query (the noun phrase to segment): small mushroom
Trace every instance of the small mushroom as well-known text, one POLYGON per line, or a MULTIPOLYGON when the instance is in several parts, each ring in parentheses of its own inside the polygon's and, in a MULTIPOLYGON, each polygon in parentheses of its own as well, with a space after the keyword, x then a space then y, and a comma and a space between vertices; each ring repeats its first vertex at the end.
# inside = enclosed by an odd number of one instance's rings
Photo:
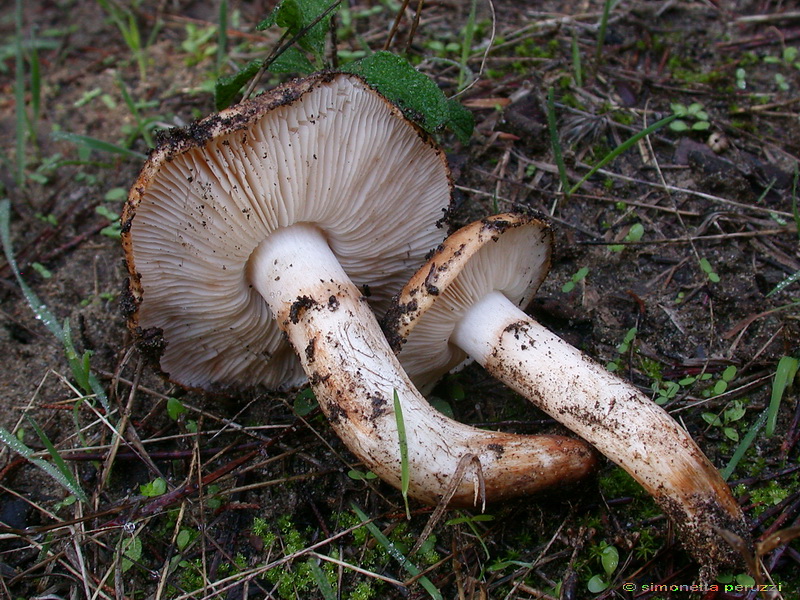
POLYGON ((130 326, 155 352, 161 370, 180 385, 211 390, 245 386, 290 387, 303 381, 304 370, 333 429, 368 468, 398 488, 401 484, 401 451, 393 400, 396 393, 404 413, 411 497, 434 503, 453 492, 452 504, 471 504, 481 483, 489 500, 527 493, 586 475, 595 463, 594 453, 581 441, 555 436, 531 437, 484 431, 453 422, 431 408, 411 384, 383 336, 369 302, 379 312, 443 234, 438 225, 451 201, 451 182, 444 155, 432 140, 361 79, 348 74, 324 73, 288 84, 169 136, 151 155, 132 189, 123 218, 123 240, 130 277, 131 305, 130 326))
POLYGON ((427 389, 443 374, 471 357, 496 377, 583 438, 633 476, 650 493, 675 524, 685 545, 704 566, 734 561, 736 557, 716 529, 727 529, 747 539, 742 512, 723 479, 685 430, 664 411, 632 385, 613 374, 528 316, 520 307, 527 306, 549 269, 553 235, 545 222, 535 218, 506 213, 467 226, 451 235, 409 282, 386 315, 383 326, 410 378, 421 389, 427 389))

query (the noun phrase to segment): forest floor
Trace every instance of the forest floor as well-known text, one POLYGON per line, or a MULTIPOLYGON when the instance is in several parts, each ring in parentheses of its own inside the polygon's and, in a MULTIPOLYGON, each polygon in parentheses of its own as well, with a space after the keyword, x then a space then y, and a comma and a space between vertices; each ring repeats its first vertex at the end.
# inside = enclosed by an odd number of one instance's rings
MULTIPOLYGON (((566 490, 477 510, 450 510, 425 530, 433 509, 413 502, 407 521, 400 492, 365 475, 320 414, 303 410, 308 394, 249 390, 222 398, 177 388, 165 382, 140 358, 119 306, 126 272, 116 220, 157 130, 190 123, 214 111, 213 82, 253 59, 264 59, 279 41, 280 28, 256 31, 273 3, 229 0, 225 37, 219 34, 219 2, 34 0, 0 7, 0 141, 0 195, 10 201, 10 242, 22 279, 56 319, 37 317, 6 256, 0 258, 0 503, 0 595, 12 598, 460 598, 689 598, 691 593, 647 586, 780 584, 784 599, 800 597, 800 544, 785 529, 800 525, 800 409, 796 389, 776 390, 800 357, 798 162, 800 155, 800 16, 779 0, 622 1, 613 7, 602 34, 603 1, 477 2, 474 28, 470 26, 470 2, 426 2, 409 48, 415 1, 404 13, 389 49, 406 55, 450 96, 458 90, 460 72, 476 79, 458 99, 473 113, 477 125, 468 145, 440 133, 456 181, 452 227, 505 210, 545 214, 556 234, 552 270, 528 311, 559 335, 632 382, 671 413, 726 476, 762 550, 760 574, 739 565, 705 581, 656 505, 626 473, 605 459, 595 476, 566 490), (564 192, 635 133, 676 112, 681 120, 637 141, 570 194, 564 192), (547 122, 549 88, 558 131, 555 145, 547 122)), ((504 431, 566 433, 563 428, 473 365, 440 383, 433 395, 461 421, 504 431)), ((342 61, 383 48, 400 4, 390 0, 341 6, 335 21, 337 47, 342 61)), ((725 587, 702 598, 755 598, 755 592, 725 587)), ((266 73, 256 89, 267 89, 287 77, 266 73)))

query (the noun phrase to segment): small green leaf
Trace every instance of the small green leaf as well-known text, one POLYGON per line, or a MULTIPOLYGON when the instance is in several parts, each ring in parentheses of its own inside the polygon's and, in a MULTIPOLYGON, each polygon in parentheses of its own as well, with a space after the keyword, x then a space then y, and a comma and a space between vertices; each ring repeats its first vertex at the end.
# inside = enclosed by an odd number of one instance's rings
POLYGON ((216 110, 221 110, 230 106, 234 98, 242 89, 256 74, 264 62, 256 59, 251 61, 237 73, 217 79, 214 90, 214 97, 216 110))
POLYGON ((186 529, 182 529, 176 538, 176 544, 177 548, 181 551, 185 549, 193 539, 195 536, 194 532, 186 529))
POLYGON ((297 41, 298 45, 305 50, 311 52, 316 56, 321 57, 325 48, 325 38, 330 26, 330 21, 336 7, 324 17, 319 19, 335 2, 328 0, 284 0, 278 4, 270 15, 256 27, 261 31, 275 24, 286 29, 289 36, 297 36, 305 29, 311 26, 297 41))
POLYGON ((318 407, 318 404, 313 389, 307 388, 297 394, 293 403, 293 409, 297 415, 303 417, 309 414, 318 407))
POLYGON ((269 64, 269 70, 274 73, 290 73, 309 74, 313 72, 315 68, 306 55, 298 47, 291 46, 283 52, 273 61, 269 64))
POLYGON ((739 442, 739 435, 737 431, 733 428, 729 427, 724 427, 723 430, 724 435, 729 439, 735 442, 739 442))
POLYGON ((681 120, 674 120, 669 125, 670 129, 676 132, 684 132, 689 130, 689 126, 685 122, 681 120))
POLYGON ((727 390, 728 384, 724 380, 720 380, 715 383, 713 390, 714 395, 718 395, 722 394, 727 390))
POLYGON ((171 397, 167 400, 167 413, 170 419, 174 421, 178 419, 180 415, 185 413, 188 411, 181 402, 177 398, 171 397))
POLYGON ((159 477, 150 482, 140 486, 140 493, 147 497, 156 497, 164 494, 167 489, 167 485, 165 479, 159 477))
POLYGON ((739 401, 734 401, 729 408, 725 410, 725 419, 726 423, 730 423, 735 422, 741 420, 745 416, 746 410, 739 401))
POLYGON ((737 367, 734 365, 730 365, 723 371, 722 375, 722 379, 727 382, 731 382, 735 377, 737 373, 737 367))
POLYGON ((688 112, 686 106, 680 103, 671 103, 670 106, 674 114, 679 117, 683 117, 687 116, 688 112))
POLYGON ((126 572, 133 566, 134 562, 138 562, 141 560, 142 552, 142 543, 139 537, 125 538, 122 543, 122 550, 123 558, 121 566, 123 572, 126 572))
POLYGON ((447 100, 447 114, 448 116, 446 124, 453 132, 461 144, 467 145, 472 135, 475 124, 474 116, 461 103, 454 99, 447 100))
POLYGON ((32 262, 31 266, 42 278, 47 279, 52 278, 52 272, 48 270, 45 266, 38 262, 32 262))
POLYGON ((128 189, 120 187, 116 187, 107 191, 104 196, 104 200, 109 202, 114 201, 118 201, 125 200, 128 195, 128 189))
POLYGON ((356 469, 350 469, 347 474, 352 480, 360 481, 373 480, 377 478, 376 474, 370 471, 364 472, 360 470, 356 469))
POLYGON ((450 127, 464 144, 468 140, 473 128, 473 117, 463 106, 446 98, 443 93, 431 79, 418 71, 404 58, 386 51, 380 51, 347 65, 344 70, 361 76, 378 91, 398 106, 406 117, 414 121, 427 131, 433 133, 441 130, 445 127, 450 127))
POLYGON ((595 575, 591 578, 590 578, 587 584, 587 589, 592 593, 598 594, 602 592, 608 588, 609 582, 605 581, 600 575, 595 575))
POLYGON ((702 414, 702 419, 710 425, 717 427, 722 426, 722 422, 718 415, 713 413, 707 412, 702 414))
POLYGON ((632 242, 636 242, 640 241, 643 236, 644 232, 644 226, 640 223, 634 223, 631 227, 626 236, 626 241, 632 242))
POLYGON ((697 117, 702 111, 703 105, 695 102, 689 105, 687 109, 687 114, 697 117))
POLYGON ((607 576, 611 576, 615 571, 619 563, 619 553, 615 546, 607 546, 602 550, 601 557, 601 563, 607 576))
POLYGON ((735 576, 737 584, 751 588, 755 586, 756 582, 754 578, 747 574, 742 573, 735 576))
POLYGON ((446 416, 454 420, 455 416, 452 406, 445 400, 440 398, 433 397, 428 400, 432 407, 446 416))
POLYGON ((691 126, 692 130, 697 131, 704 131, 709 129, 711 124, 707 121, 697 121, 691 126))

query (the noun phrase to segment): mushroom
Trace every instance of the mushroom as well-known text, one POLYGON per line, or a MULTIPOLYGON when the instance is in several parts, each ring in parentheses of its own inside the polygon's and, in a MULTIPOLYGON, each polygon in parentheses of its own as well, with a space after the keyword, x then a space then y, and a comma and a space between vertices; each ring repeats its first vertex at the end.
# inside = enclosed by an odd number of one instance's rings
POLYGON ((448 238, 402 290, 384 319, 383 326, 412 381, 421 389, 428 389, 440 376, 471 357, 483 366, 487 371, 594 446, 633 476, 653 497, 678 528, 684 544, 702 564, 712 565, 736 559, 731 549, 718 535, 718 527, 747 538, 742 511, 718 472, 688 434, 666 412, 629 383, 616 376, 532 319, 520 308, 528 305, 549 268, 553 235, 545 221, 515 213, 493 216, 462 228, 448 238))
POLYGON ((188 387, 212 390, 243 386, 290 387, 301 383, 306 372, 323 411, 350 450, 376 474, 397 487, 401 486, 401 447, 394 407, 395 393, 402 407, 406 432, 410 496, 432 503, 453 493, 452 504, 470 504, 482 483, 488 500, 528 493, 587 474, 595 463, 594 452, 582 441, 556 436, 529 437, 480 430, 452 421, 431 408, 409 381, 390 348, 367 301, 380 312, 425 254, 443 238, 438 223, 450 203, 451 183, 445 157, 431 139, 356 75, 324 73, 286 85, 172 134, 152 153, 132 189, 123 217, 123 240, 130 277, 130 325, 140 340, 155 353, 160 369, 173 381, 188 387))

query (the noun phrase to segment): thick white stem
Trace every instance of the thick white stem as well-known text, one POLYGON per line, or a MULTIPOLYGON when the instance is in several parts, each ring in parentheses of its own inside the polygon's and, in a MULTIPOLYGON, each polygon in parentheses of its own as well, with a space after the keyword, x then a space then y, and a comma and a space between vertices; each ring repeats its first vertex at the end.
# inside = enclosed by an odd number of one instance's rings
POLYGON ((271 308, 298 354, 322 408, 338 435, 364 464, 384 480, 399 488, 401 484, 401 453, 393 399, 395 392, 400 400, 406 432, 410 481, 409 496, 434 504, 457 484, 451 505, 473 505, 481 478, 489 501, 533 493, 550 486, 571 482, 589 473, 596 462, 584 443, 557 436, 523 436, 478 430, 451 420, 433 409, 414 388, 390 348, 371 310, 339 265, 320 231, 313 226, 300 224, 277 232, 260 245, 251 258, 250 279, 271 308), (461 482, 454 483, 460 471, 463 475, 461 482))
MULTIPOLYGON (((724 543, 712 528, 719 527, 742 534, 743 518, 739 507, 722 478, 688 434, 667 413, 629 383, 614 375, 529 317, 498 292, 492 292, 471 307, 458 325, 450 340, 474 358, 493 375, 529 399, 538 407, 592 444, 602 453, 625 469, 651 494, 682 531, 689 547, 704 553, 724 543)), ((725 553, 730 549, 723 547, 719 551, 725 553)))

